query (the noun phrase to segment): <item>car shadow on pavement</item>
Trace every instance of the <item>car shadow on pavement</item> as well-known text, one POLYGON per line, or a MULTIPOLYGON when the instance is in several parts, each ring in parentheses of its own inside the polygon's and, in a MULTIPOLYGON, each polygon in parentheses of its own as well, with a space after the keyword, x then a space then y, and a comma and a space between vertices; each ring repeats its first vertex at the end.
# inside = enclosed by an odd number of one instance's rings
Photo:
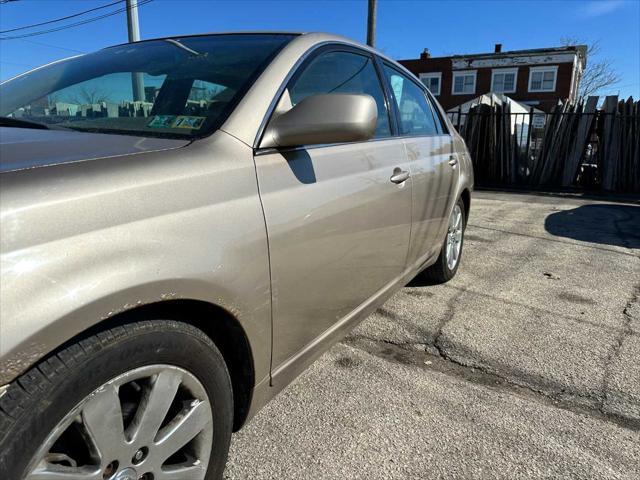
POLYGON ((610 245, 636 249, 640 248, 640 206, 612 204, 588 204, 569 210, 559 211, 548 216, 545 220, 545 228, 547 232, 555 236, 593 243, 610 245))
POLYGON ((425 275, 418 273, 405 287, 414 288, 433 286, 441 284, 443 282, 438 282, 430 279, 425 275))

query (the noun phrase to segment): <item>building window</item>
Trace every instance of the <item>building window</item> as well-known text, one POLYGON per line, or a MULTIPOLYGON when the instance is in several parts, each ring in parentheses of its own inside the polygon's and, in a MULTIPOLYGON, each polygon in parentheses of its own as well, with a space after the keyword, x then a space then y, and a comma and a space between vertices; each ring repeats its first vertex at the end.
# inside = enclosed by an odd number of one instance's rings
POLYGON ((434 96, 439 96, 441 92, 441 80, 442 72, 434 72, 432 73, 422 73, 418 76, 422 82, 429 90, 434 96))
POLYGON ((474 94, 476 90, 476 71, 461 71, 453 73, 453 81, 452 94, 474 94))
POLYGON ((553 67, 534 67, 530 69, 529 82, 529 92, 554 92, 556 88, 557 70, 557 66, 553 67))
POLYGON ((498 93, 516 93, 517 77, 517 68, 513 69, 498 69, 492 70, 492 74, 491 91, 498 93))

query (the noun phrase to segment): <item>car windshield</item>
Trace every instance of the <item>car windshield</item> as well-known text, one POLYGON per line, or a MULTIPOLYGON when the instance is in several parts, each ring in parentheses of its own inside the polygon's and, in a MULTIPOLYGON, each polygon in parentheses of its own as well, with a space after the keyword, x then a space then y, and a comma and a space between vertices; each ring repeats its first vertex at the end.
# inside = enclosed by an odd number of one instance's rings
POLYGON ((247 90, 272 59, 294 36, 281 34, 234 34, 179 37, 120 45, 58 62, 32 71, 0 84, 0 125, 65 128, 82 131, 150 136, 190 138, 205 136, 220 126, 247 90))

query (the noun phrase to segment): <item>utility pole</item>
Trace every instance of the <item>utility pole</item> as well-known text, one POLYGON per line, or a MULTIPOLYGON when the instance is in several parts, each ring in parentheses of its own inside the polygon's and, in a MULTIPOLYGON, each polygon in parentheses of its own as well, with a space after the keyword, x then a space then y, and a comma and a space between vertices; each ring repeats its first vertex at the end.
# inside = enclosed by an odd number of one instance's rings
POLYGON ((374 47, 375 45, 376 28, 377 4, 377 0, 368 0, 368 8, 367 31, 367 45, 374 47))
MULTIPOLYGON (((138 42, 140 39, 140 35, 138 13, 138 0, 126 0, 126 5, 128 33, 128 38, 129 42, 138 42)), ((132 75, 132 83, 133 97, 134 101, 142 101, 145 99, 144 92, 144 86, 142 73, 138 72, 134 72, 132 75)))

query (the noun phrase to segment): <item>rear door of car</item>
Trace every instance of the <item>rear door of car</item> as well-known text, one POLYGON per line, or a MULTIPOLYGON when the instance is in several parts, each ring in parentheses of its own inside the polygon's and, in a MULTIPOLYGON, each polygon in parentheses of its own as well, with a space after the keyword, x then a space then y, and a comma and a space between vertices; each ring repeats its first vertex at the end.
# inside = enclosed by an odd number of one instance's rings
POLYGON ((382 82, 382 73, 371 54, 362 50, 341 45, 331 45, 319 49, 303 62, 292 77, 283 93, 276 110, 288 109, 310 95, 333 93, 365 93, 375 98, 378 109, 378 124, 374 138, 364 142, 308 146, 296 148, 257 150, 255 159, 259 186, 268 231, 272 282, 273 335, 273 369, 291 364, 341 321, 346 321, 369 299, 401 276, 405 268, 411 230, 411 178, 396 184, 391 181, 393 174, 408 170, 403 142, 397 138, 382 82))
POLYGON ((438 252, 443 241, 449 213, 455 201, 455 187, 458 171, 457 160, 453 152, 453 142, 439 111, 423 87, 416 80, 389 63, 383 61, 383 68, 397 114, 399 134, 403 139, 409 162, 412 181, 412 231, 408 259, 408 265, 418 264, 427 260, 438 252))

